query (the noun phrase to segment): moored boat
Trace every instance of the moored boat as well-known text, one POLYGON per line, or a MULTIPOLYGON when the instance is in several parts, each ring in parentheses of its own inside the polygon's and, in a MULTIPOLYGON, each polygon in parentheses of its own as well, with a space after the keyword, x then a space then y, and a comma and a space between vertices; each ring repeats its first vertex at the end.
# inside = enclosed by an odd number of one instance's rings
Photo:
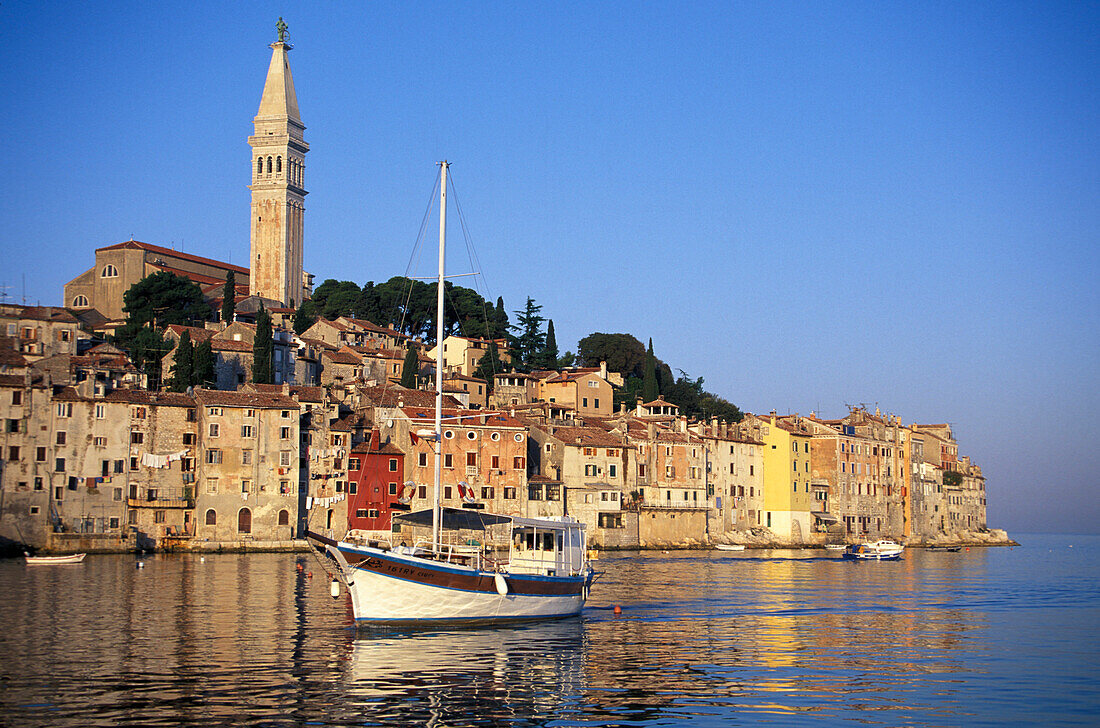
POLYGON ((878 541, 851 545, 846 548, 843 555, 845 559, 868 560, 894 560, 899 559, 904 549, 902 545, 890 540, 880 540, 878 541))
MULTIPOLYGON (((306 539, 334 563, 336 579, 349 589, 356 625, 487 624, 568 617, 580 613, 595 577, 586 547, 585 525, 570 516, 534 518, 487 513, 479 510, 472 496, 462 509, 441 507, 442 475, 442 366, 435 366, 435 421, 431 430, 421 429, 415 435, 433 443, 435 463, 433 508, 392 517, 391 529, 400 527, 401 535, 431 526, 431 536, 394 546, 380 541, 357 543, 348 538, 337 540, 309 531, 306 539)), ((447 177, 448 162, 440 163, 440 222, 436 322, 436 341, 443 342, 443 312, 447 177)), ((460 493, 470 488, 465 482, 458 482, 460 493)), ((333 581, 333 596, 338 595, 339 583, 333 581)))
POLYGON ((746 546, 739 544, 715 544, 714 546, 717 550, 726 551, 744 551, 746 546))
POLYGON ((28 565, 54 565, 77 564, 82 562, 86 555, 85 553, 72 554, 53 556, 33 556, 29 554, 25 554, 25 560, 28 565))

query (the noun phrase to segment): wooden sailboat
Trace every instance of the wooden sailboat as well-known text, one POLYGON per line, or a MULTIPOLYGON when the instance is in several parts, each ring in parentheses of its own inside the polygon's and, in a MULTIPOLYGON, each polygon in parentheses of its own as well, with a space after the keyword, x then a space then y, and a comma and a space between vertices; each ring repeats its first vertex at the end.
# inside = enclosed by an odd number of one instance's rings
MULTIPOLYGON (((334 563, 337 578, 349 590, 356 624, 419 624, 452 623, 481 624, 566 617, 578 614, 586 601, 595 574, 588 560, 584 524, 568 516, 534 519, 441 507, 442 449, 442 365, 437 362, 435 373, 435 410, 434 429, 416 433, 434 443, 434 496, 432 509, 395 516, 394 520, 417 526, 432 525, 432 539, 409 546, 390 547, 363 545, 307 532, 307 538, 334 563), (495 547, 489 536, 494 533, 501 538, 495 547)), ((443 304, 448 162, 440 163, 440 206, 439 257, 436 320, 437 341, 443 342, 443 304)))

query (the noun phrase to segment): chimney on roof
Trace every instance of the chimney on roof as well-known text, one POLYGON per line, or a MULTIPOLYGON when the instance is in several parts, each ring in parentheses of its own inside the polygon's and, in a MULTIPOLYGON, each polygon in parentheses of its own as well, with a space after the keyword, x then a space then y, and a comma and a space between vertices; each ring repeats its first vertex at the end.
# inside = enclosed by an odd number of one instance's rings
POLYGON ((373 428, 371 432, 370 439, 370 451, 378 451, 380 447, 380 432, 377 428, 373 428))
POLYGON ((656 424, 651 421, 647 423, 647 439, 651 441, 656 440, 656 424))
POLYGON ((727 437, 728 429, 728 423, 723 419, 720 423, 719 428, 720 434, 722 438, 727 437))
POLYGON ((606 359, 600 362, 600 375, 602 379, 606 381, 608 377, 608 372, 606 359))

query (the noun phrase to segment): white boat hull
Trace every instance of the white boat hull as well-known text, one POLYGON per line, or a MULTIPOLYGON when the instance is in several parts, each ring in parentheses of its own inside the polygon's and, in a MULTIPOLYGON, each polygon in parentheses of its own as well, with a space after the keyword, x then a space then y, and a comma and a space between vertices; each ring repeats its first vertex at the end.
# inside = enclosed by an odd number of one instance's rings
POLYGON ((843 555, 844 559, 863 560, 896 560, 901 557, 904 547, 897 543, 886 541, 873 542, 848 546, 843 555))
POLYGON ((564 577, 501 573, 436 562, 427 559, 343 543, 329 542, 325 550, 334 560, 351 597, 354 617, 358 625, 445 623, 486 624, 569 617, 579 614, 585 602, 593 573, 564 577))
POLYGON ((25 558, 27 565, 53 565, 76 564, 81 563, 87 554, 82 553, 56 556, 31 556, 27 555, 25 558))

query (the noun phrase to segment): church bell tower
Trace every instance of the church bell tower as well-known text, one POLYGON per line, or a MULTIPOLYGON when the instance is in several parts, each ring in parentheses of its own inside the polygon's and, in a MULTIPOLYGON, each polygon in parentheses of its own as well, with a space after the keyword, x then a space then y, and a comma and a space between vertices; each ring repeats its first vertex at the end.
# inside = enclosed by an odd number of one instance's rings
POLYGON ((250 294, 276 300, 289 307, 297 307, 310 293, 303 271, 304 177, 304 157, 309 148, 303 136, 305 127, 301 121, 290 67, 287 56, 292 46, 286 42, 286 25, 280 17, 277 27, 278 40, 270 46, 273 51, 258 112, 254 119, 254 134, 247 140, 252 149, 250 249, 250 294))

